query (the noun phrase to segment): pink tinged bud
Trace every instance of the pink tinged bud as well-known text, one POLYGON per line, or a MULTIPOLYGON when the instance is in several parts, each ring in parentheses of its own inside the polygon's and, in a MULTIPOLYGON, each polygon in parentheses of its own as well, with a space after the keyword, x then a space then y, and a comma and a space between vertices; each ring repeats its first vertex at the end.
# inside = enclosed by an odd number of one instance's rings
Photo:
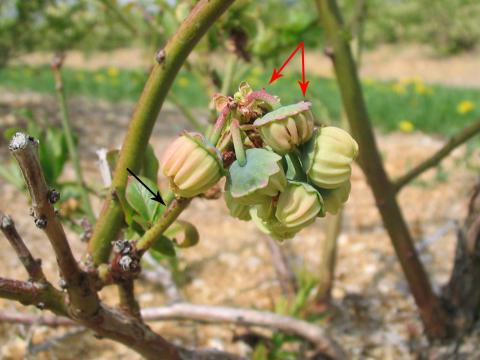
POLYGON ((339 128, 330 126, 318 129, 311 140, 304 146, 302 160, 304 169, 309 179, 316 185, 321 188, 330 189, 338 188, 343 183, 349 179, 351 174, 351 164, 358 154, 358 146, 356 142, 350 134, 339 128))
POLYGON ((341 184, 339 188, 331 190, 327 190, 321 191, 322 196, 324 201, 325 209, 328 212, 332 214, 337 214, 339 210, 343 207, 344 203, 348 200, 351 188, 351 184, 349 180, 341 184))
POLYGON ((276 218, 284 225, 288 228, 292 228, 305 227, 314 222, 316 217, 325 215, 323 200, 320 194, 310 185, 305 183, 292 181, 288 183, 287 187, 284 192, 281 193, 279 197, 275 214, 276 218))
POLYGON ((201 134, 193 133, 184 133, 168 146, 163 156, 161 163, 162 170, 165 176, 169 178, 172 189, 177 195, 189 198, 196 196, 204 192, 217 183, 223 174, 223 169, 220 155, 216 149, 209 145, 201 134))
POLYGON ((312 136, 314 128, 314 120, 312 112, 310 111, 311 103, 307 102, 300 102, 300 103, 282 107, 268 113, 264 117, 257 119, 254 123, 259 129, 263 141, 275 151, 280 154, 285 154, 290 152, 300 145, 308 141, 312 136))

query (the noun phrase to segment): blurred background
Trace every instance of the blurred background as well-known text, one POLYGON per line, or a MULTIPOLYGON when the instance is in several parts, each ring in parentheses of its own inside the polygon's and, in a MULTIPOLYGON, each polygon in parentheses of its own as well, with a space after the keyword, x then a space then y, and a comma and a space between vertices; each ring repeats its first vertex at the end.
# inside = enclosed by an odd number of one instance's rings
MULTIPOLYGON (((70 215, 71 239, 77 239, 82 213, 79 190, 70 185, 75 174, 66 156, 51 64, 54 54, 65 54, 63 74, 70 115, 88 185, 100 196, 93 200, 95 213, 99 213, 102 184, 96 150, 119 148, 135 103, 141 92, 157 53, 187 15, 196 1, 164 0, 1 0, 0 5, 0 132, 6 136, 0 138, 0 205, 13 216, 35 253, 43 258, 47 273, 56 276, 53 256, 29 218, 22 179, 8 155, 7 138, 20 127, 38 135, 48 147, 44 160, 50 182, 62 188, 62 211, 70 215)), ((357 64, 369 113, 378 137, 379 146, 389 174, 395 178, 440 148, 448 138, 480 117, 480 1, 471 0, 339 0, 357 64)), ((278 68, 301 41, 305 42, 306 76, 310 83, 307 94, 319 122, 342 125, 343 110, 314 0, 238 0, 197 46, 178 75, 157 123, 150 143, 158 158, 167 143, 183 129, 200 130, 215 118, 210 98, 215 93, 233 94, 241 81, 246 80, 256 89, 265 88, 287 104, 304 99, 297 85, 302 73, 298 54, 283 72, 285 76, 268 86, 273 69, 278 68)), ((338 258, 332 296, 334 307, 311 320, 326 325, 354 358, 413 358, 427 347, 417 314, 367 184, 359 168, 354 168, 351 197, 346 207, 338 242, 338 258)), ((197 199, 183 216, 197 226, 200 234, 200 245, 177 253, 175 260, 161 258, 157 261, 171 269, 184 297, 192 302, 266 309, 306 318, 302 308, 318 282, 322 243, 325 239, 325 222, 319 221, 282 246, 298 279, 301 294, 294 308, 283 303, 267 240, 253 225, 230 218, 222 199, 215 201, 197 199)), ((423 259, 436 284, 447 281, 454 253, 456 224, 464 220, 470 190, 477 181, 480 168, 478 135, 404 189, 399 198, 423 259)), ((19 359, 26 355, 48 359, 136 358, 132 352, 111 342, 100 342, 87 334, 77 334, 35 353, 27 345, 51 339, 55 330, 36 328, 33 337, 24 326, 0 325, 0 358, 19 359)), ((188 345, 217 347, 244 354, 254 354, 256 359, 303 359, 301 341, 269 332, 269 341, 248 342, 239 329, 227 326, 200 326, 188 323, 167 323, 153 325, 169 338, 180 338, 188 345)), ((146 281, 140 284, 139 300, 143 306, 158 306, 167 300, 156 284, 146 281)), ((9 248, 0 254, 0 274, 17 278, 22 271, 9 248)), ((478 331, 462 344, 462 350, 473 358, 480 355, 475 348, 478 331)), ((435 355, 450 354, 454 348, 446 346, 433 349, 435 355)), ((86 246, 79 240, 71 241, 80 254, 86 246)), ((19 306, 0 300, 0 307, 8 309, 19 306)), ((106 289, 105 299, 115 296, 106 289)))

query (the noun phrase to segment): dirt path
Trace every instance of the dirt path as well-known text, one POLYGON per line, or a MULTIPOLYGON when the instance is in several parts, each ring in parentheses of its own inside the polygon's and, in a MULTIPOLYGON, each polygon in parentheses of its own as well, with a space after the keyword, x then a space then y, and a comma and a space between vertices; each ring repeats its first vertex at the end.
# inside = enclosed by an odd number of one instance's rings
MULTIPOLYGON (((334 295, 336 309, 324 323, 354 359, 412 359, 416 357, 409 349, 426 347, 427 343, 422 333, 416 310, 375 207, 373 198, 361 172, 355 166, 352 178, 352 194, 345 212, 344 226, 339 242, 339 254, 334 295)), ((201 235, 200 245, 180 252, 180 265, 189 280, 182 290, 190 301, 203 304, 232 305, 271 310, 280 293, 271 263, 265 238, 249 223, 240 222, 229 217, 223 201, 209 201, 196 199, 182 217, 196 224, 201 235)), ((477 179, 480 163, 480 153, 478 149, 467 157, 463 146, 445 161, 441 175, 435 169, 425 174, 419 182, 403 190, 400 197, 402 207, 416 240, 426 239, 451 221, 461 221, 464 215, 469 192, 477 179)), ((72 99, 72 116, 79 131, 84 166, 90 183, 98 183, 100 179, 93 157, 94 150, 101 146, 114 147, 122 140, 131 106, 115 106, 72 99)), ((232 343, 232 337, 244 330, 227 326, 209 326, 170 322, 152 326, 168 338, 177 340, 189 346, 210 346, 245 354, 249 347, 243 343, 232 343)), ((440 147, 444 140, 420 134, 379 136, 379 144, 392 176, 396 176, 440 147)), ((33 225, 28 213, 28 203, 16 189, 0 180, 0 206, 14 217, 22 234, 36 255, 42 257, 46 271, 53 280, 57 277, 54 259, 46 240, 33 225)), ((78 335, 39 355, 37 359, 138 359, 135 354, 121 346, 109 341, 95 339, 91 333, 78 335)), ((319 249, 324 237, 324 220, 320 220, 284 245, 297 269, 315 275, 320 259, 319 249)), ((437 287, 446 280, 451 266, 456 233, 451 230, 422 250, 422 258, 437 287)), ((23 124, 11 111, 20 106, 28 106, 56 122, 53 98, 27 95, 12 97, 12 101, 0 102, 0 127, 23 124)), ((27 331, 23 326, 0 325, 0 359, 22 359, 27 331)), ((186 124, 175 114, 168 111, 161 114, 155 129, 152 143, 158 156, 170 140, 186 124)), ((17 278, 26 277, 9 247, 4 246, 0 256, 0 275, 17 278)), ((137 290, 141 306, 160 306, 166 302, 160 290, 153 285, 141 282, 137 290)), ((461 345, 459 352, 468 358, 480 358, 480 349, 475 345, 479 337, 477 332, 461 345)), ((425 349, 432 359, 448 358, 453 346, 425 349)), ((33 340, 37 342, 63 331, 35 327, 33 340)), ((74 233, 68 232, 77 256, 83 253, 85 246, 74 233)), ((0 308, 34 311, 6 301, 0 301, 0 308)), ((110 303, 116 298, 113 289, 107 289, 102 296, 110 303)), ((0 164, 6 161, 5 142, 0 142, 0 164)), ((66 176, 71 176, 71 169, 67 169, 66 176)))

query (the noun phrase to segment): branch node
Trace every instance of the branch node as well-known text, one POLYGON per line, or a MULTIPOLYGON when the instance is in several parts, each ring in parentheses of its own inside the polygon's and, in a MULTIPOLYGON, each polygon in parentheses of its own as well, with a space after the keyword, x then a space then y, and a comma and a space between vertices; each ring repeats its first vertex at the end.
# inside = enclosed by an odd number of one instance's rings
POLYGON ((155 56, 155 60, 156 60, 158 64, 162 64, 165 61, 166 55, 165 49, 161 48, 163 49, 158 50, 155 56))
POLYGON ((36 227, 40 229, 45 229, 47 226, 47 218, 45 216, 41 215, 40 216, 35 218, 34 221, 36 227))
POLYGON ((334 51, 332 47, 325 47, 323 51, 325 56, 326 56, 331 59, 335 58, 334 57, 334 51))
POLYGON ((53 189, 49 189, 49 190, 47 193, 47 197, 48 201, 52 204, 55 204, 60 198, 60 193, 54 189, 52 188, 53 189))
POLYGON ((62 290, 66 290, 68 287, 68 285, 66 281, 62 278, 61 277, 58 283, 59 286, 62 290))
POLYGON ((38 309, 43 310, 45 309, 45 303, 41 302, 39 302, 35 305, 38 309))
POLYGON ((8 228, 13 226, 14 224, 14 223, 11 217, 7 215, 3 215, 5 216, 2 216, 0 224, 1 229, 5 230, 8 228))

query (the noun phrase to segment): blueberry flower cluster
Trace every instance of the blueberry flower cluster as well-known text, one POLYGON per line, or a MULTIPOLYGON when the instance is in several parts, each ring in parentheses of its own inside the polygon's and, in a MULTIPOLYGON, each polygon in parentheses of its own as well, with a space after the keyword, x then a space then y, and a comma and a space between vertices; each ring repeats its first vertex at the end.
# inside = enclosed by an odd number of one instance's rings
POLYGON ((252 220, 261 231, 279 240, 291 238, 303 228, 313 223, 317 217, 324 217, 327 211, 335 215, 347 200, 350 192, 351 164, 358 154, 358 144, 345 130, 331 126, 316 126, 310 103, 305 101, 282 107, 278 98, 264 91, 253 91, 247 83, 242 83, 237 93, 232 97, 215 95, 214 102, 220 116, 207 137, 200 134, 183 132, 167 149, 162 160, 162 172, 169 178, 172 190, 177 196, 193 197, 201 194, 217 183, 222 177, 226 176, 225 192, 224 197, 231 216, 246 221, 252 220))

